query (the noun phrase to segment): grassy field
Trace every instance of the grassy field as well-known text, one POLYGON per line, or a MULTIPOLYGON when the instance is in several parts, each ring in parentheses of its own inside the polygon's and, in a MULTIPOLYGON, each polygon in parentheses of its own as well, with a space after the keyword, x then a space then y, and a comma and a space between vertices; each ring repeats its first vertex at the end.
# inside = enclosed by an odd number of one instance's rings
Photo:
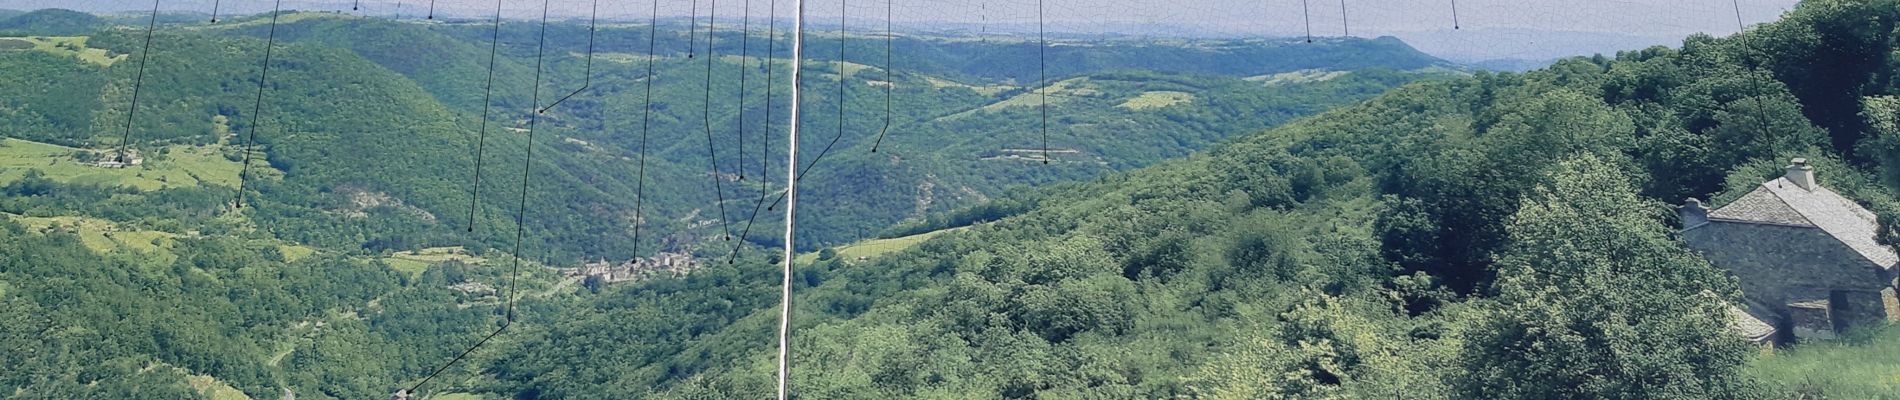
POLYGON ((1790 391, 1821 395, 1829 399, 1900 399, 1900 326, 1890 325, 1883 328, 1849 335, 1847 339, 1799 345, 1789 349, 1779 350, 1759 358, 1749 366, 1748 373, 1766 383, 1790 391))
MULTIPOLYGON (((62 182, 128 186, 147 191, 170 187, 191 187, 203 184, 237 186, 242 168, 241 163, 230 161, 219 152, 220 146, 168 146, 163 161, 146 154, 144 165, 127 168, 101 168, 81 162, 73 155, 89 150, 15 139, 0 139, 0 185, 23 178, 28 170, 40 170, 47 178, 62 182)), ((254 168, 257 176, 270 176, 270 167, 254 168)))
POLYGON ((1004 85, 978 86, 953 81, 946 79, 935 77, 924 77, 934 88, 964 88, 973 90, 982 95, 988 96, 992 96, 1007 90, 1013 89, 1013 87, 1004 85))
POLYGON ((460 247, 442 247, 424 249, 411 252, 398 252, 382 260, 396 270, 413 275, 418 276, 430 266, 442 262, 452 260, 459 260, 468 264, 480 265, 487 263, 485 258, 472 256, 460 247))
POLYGON ((205 375, 192 375, 187 377, 187 383, 195 390, 210 400, 252 400, 246 394, 213 377, 205 375))
POLYGON ((0 38, 0 42, 6 42, 0 48, 29 47, 34 50, 75 57, 83 61, 103 66, 109 66, 119 61, 126 59, 128 55, 123 54, 109 57, 107 50, 86 47, 89 37, 81 36, 71 37, 24 37, 0 38))
POLYGON ((26 217, 7 214, 0 214, 17 222, 32 230, 63 229, 77 234, 84 245, 95 252, 106 253, 121 251, 133 251, 154 255, 159 262, 168 264, 176 257, 167 250, 178 235, 164 232, 120 229, 113 222, 100 219, 80 217, 26 217))
POLYGON ((1176 105, 1192 103, 1195 99, 1194 95, 1190 93, 1174 91, 1152 91, 1143 93, 1122 103, 1117 107, 1133 110, 1139 110, 1163 108, 1176 105))
MULTIPOLYGON (((861 257, 870 258, 911 248, 923 242, 942 234, 969 229, 966 227, 936 231, 898 238, 869 240, 836 248, 839 257, 848 260, 855 260, 861 257)), ((796 257, 795 261, 800 264, 809 264, 818 260, 818 253, 806 253, 796 257)))
POLYGON ((1244 78, 1249 81, 1259 82, 1270 85, 1300 84, 1326 81, 1336 79, 1350 73, 1345 71, 1329 71, 1313 69, 1244 78))

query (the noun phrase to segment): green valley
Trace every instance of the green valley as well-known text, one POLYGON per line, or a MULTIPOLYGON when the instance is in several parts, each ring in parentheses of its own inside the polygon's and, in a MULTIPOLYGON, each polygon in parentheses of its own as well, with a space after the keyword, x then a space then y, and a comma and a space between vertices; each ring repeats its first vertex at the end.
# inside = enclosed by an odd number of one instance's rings
MULTIPOLYGON (((1900 384, 1900 309, 1860 309, 1861 296, 1900 303, 1891 265, 1834 277, 1787 276, 1794 283, 1853 281, 1893 291, 1808 287, 1797 301, 1762 305, 1749 279, 1805 271, 1820 261, 1748 270, 1692 245, 1694 228, 1766 214, 1766 226, 1830 240, 1877 264, 1900 242, 1900 0, 1802 2, 1781 18, 1728 37, 1692 34, 1678 45, 1567 59, 1527 73, 1480 71, 1434 58, 1394 38, 1163 38, 1134 35, 1054 35, 1048 48, 1017 36, 918 31, 884 35, 808 30, 804 64, 793 64, 785 31, 693 28, 691 20, 539 21, 387 18, 332 12, 238 15, 159 14, 148 54, 142 20, 61 10, 0 13, 0 362, 0 398, 409 399, 753 399, 774 392, 782 265, 791 268, 791 393, 813 399, 1597 399, 1757 399, 1888 398, 1900 384), (800 160, 813 163, 798 192, 797 247, 781 254, 784 212, 773 205, 792 166, 783 165, 791 85, 802 87, 800 160), (1742 334, 1758 309, 1772 316, 1767 339, 1742 334)), ((1794 251, 1817 261, 1839 246, 1794 251)))

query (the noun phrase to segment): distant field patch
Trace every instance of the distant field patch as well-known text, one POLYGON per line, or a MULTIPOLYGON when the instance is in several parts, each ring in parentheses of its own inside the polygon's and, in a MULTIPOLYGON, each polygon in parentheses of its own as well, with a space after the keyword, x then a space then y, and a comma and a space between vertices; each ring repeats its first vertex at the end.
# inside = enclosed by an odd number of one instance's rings
POLYGON ((958 88, 969 89, 974 91, 981 95, 988 96, 992 96, 1014 88, 1006 85, 996 85, 982 86, 972 85, 936 77, 925 77, 926 81, 930 83, 933 87, 941 89, 948 88, 958 88))
MULTIPOLYGON (((29 170, 39 170, 49 179, 61 182, 127 186, 148 191, 171 187, 194 187, 203 184, 237 186, 242 164, 226 159, 220 152, 221 146, 169 146, 162 151, 166 153, 162 158, 147 154, 142 165, 125 168, 103 168, 79 161, 74 155, 89 150, 15 139, 0 139, 0 184, 10 183, 24 177, 29 170)), ((256 168, 253 172, 264 172, 270 168, 256 168)))
POLYGON ((1282 73, 1256 76, 1245 78, 1245 80, 1272 85, 1301 84, 1327 81, 1343 77, 1350 73, 1346 71, 1331 71, 1315 69, 1304 70, 1282 73))
POLYGON ((435 264, 452 260, 458 260, 464 263, 477 265, 486 263, 487 259, 470 255, 461 247, 442 247, 424 249, 413 251, 398 252, 382 260, 396 270, 413 275, 418 276, 429 267, 435 264))
POLYGON ((1142 110, 1164 108, 1172 106, 1191 103, 1195 100, 1195 96, 1191 93, 1172 91, 1152 91, 1143 93, 1122 103, 1116 107, 1134 110, 1142 110))
POLYGON ((0 38, 0 50, 16 50, 31 49, 59 55, 72 56, 86 62, 104 66, 109 66, 128 57, 123 54, 111 56, 107 50, 86 47, 89 37, 81 36, 69 37, 22 37, 0 38))
POLYGON ((166 232, 123 229, 113 222, 101 219, 82 217, 27 217, 8 214, 0 214, 12 219, 29 229, 37 231, 63 231, 74 234, 79 237, 83 245, 97 253, 108 253, 122 251, 131 251, 155 256, 160 263, 168 264, 176 257, 168 251, 178 235, 166 232))
POLYGON ((188 384, 195 390, 210 400, 252 400, 247 395, 231 386, 213 377, 205 375, 191 375, 186 378, 188 384))
MULTIPOLYGON (((869 240, 836 248, 838 257, 848 260, 867 259, 908 249, 943 234, 968 229, 967 227, 934 231, 916 235, 889 239, 879 239, 869 240)), ((795 261, 800 264, 809 264, 818 260, 818 253, 808 253, 796 256, 795 261)))
POLYGON ((284 256, 286 262, 294 262, 310 256, 316 254, 316 249, 310 247, 299 245, 278 245, 279 250, 284 256))
POLYGON ((994 112, 1013 107, 1040 107, 1043 103, 1044 98, 1043 93, 1047 92, 1047 102, 1051 105, 1063 104, 1076 98, 1096 97, 1102 95, 1101 91, 1090 86, 1088 78, 1084 77, 1059 81, 1038 90, 1022 93, 992 104, 939 118, 939 121, 955 119, 975 114, 979 112, 994 112))

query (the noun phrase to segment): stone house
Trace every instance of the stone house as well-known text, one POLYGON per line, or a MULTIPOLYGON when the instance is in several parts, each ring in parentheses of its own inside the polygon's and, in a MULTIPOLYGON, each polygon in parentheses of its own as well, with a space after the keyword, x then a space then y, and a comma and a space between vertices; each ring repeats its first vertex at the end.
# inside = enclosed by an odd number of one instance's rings
POLYGON ((1750 339, 1765 344, 1787 343, 1799 339, 1825 339, 1859 323, 1900 319, 1900 300, 1896 299, 1895 265, 1900 263, 1900 254, 1875 240, 1878 226, 1875 215, 1853 201, 1817 184, 1814 168, 1803 159, 1794 159, 1783 177, 1762 184, 1751 192, 1713 211, 1694 198, 1679 208, 1685 243, 1717 267, 1730 271, 1738 279, 1745 301, 1734 309, 1735 328, 1750 339))

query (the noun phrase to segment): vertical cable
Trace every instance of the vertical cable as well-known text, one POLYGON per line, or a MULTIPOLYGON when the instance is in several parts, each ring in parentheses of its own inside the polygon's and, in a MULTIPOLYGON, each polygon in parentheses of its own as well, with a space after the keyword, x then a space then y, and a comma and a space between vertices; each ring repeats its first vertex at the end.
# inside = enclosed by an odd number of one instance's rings
MULTIPOLYGON (((536 70, 531 99, 531 110, 524 152, 523 177, 517 211, 517 229, 512 253, 513 259, 506 297, 502 324, 475 344, 439 367, 419 382, 407 389, 397 392, 401 396, 414 395, 418 389, 511 327, 516 318, 515 316, 519 271, 523 256, 522 247, 525 236, 525 220, 527 200, 532 179, 533 164, 532 159, 533 140, 540 116, 554 106, 542 108, 539 104, 544 67, 546 40, 550 0, 544 0, 536 57, 536 70)), ((586 90, 591 83, 591 68, 594 44, 594 18, 597 18, 598 4, 598 0, 592 2, 594 17, 590 17, 589 53, 588 57, 587 84, 573 93, 586 90)), ((574 95, 569 93, 561 102, 574 95)))
POLYGON ((426 19, 433 20, 433 15, 435 8, 435 0, 430 0, 429 6, 426 19))
MULTIPOLYGON (((1745 59, 1743 67, 1750 69, 1753 75, 1750 80, 1755 92, 1754 101, 1757 109, 1755 114, 1759 127, 1764 134, 1769 132, 1770 126, 1765 115, 1766 109, 1762 98, 1768 96, 1761 84, 1758 67, 1753 65, 1745 59)), ((1734 9, 1738 27, 1738 31, 1734 37, 1741 44, 1744 51, 1743 57, 1750 56, 1746 52, 1752 51, 1750 44, 1746 36, 1746 26, 1738 0, 1730 0, 1734 9)))
POLYGON ((640 144, 640 156, 638 170, 639 177, 636 189, 636 213, 634 235, 634 254, 638 257, 642 228, 645 222, 643 212, 646 158, 648 153, 647 143, 650 130, 652 109, 652 94, 655 78, 656 45, 657 41, 657 24, 658 4, 660 0, 652 0, 652 16, 650 17, 649 42, 645 90, 645 105, 643 109, 642 126, 640 144))
POLYGON ((1454 30, 1461 29, 1461 24, 1459 21, 1459 17, 1457 5, 1456 0, 1450 0, 1452 16, 1454 21, 1454 30))
POLYGON ((1041 78, 1041 126, 1043 146, 1043 164, 1047 165, 1051 162, 1048 141, 1048 93, 1050 89, 1047 76, 1047 51, 1048 45, 1046 37, 1044 0, 1038 0, 1037 4, 1039 51, 1041 78))
POLYGON ((741 49, 739 53, 739 84, 737 100, 737 146, 739 157, 736 166, 738 181, 744 182, 746 177, 745 160, 746 95, 748 79, 747 58, 750 49, 749 44, 750 32, 749 21, 751 0, 745 0, 742 9, 741 49))
POLYGON ((720 211, 720 223, 724 231, 724 240, 728 241, 732 239, 730 220, 727 215, 723 193, 723 185, 717 158, 711 116, 711 93, 713 77, 714 49, 713 51, 717 0, 712 0, 709 9, 707 40, 708 56, 705 60, 706 66, 705 96, 703 102, 704 113, 703 117, 713 181, 715 185, 717 204, 720 211))
POLYGON ((124 132, 117 155, 117 160, 122 167, 131 167, 127 155, 130 140, 131 132, 135 118, 144 72, 149 61, 150 52, 160 1, 154 0, 153 10, 148 25, 147 35, 141 55, 141 59, 134 83, 134 90, 131 97, 124 132))
POLYGON ((483 114, 478 135, 478 146, 475 153, 474 162, 474 176, 470 194, 470 204, 467 232, 473 232, 476 224, 477 211, 479 207, 478 199, 482 181, 482 161, 484 156, 486 131, 492 108, 492 94, 499 41, 499 32, 501 21, 502 0, 497 0, 496 4, 491 42, 491 51, 487 81, 485 86, 483 114))
POLYGON ((261 106, 267 86, 270 62, 274 45, 274 34, 280 12, 282 0, 276 0, 273 11, 263 59, 255 105, 245 150, 242 170, 240 174, 240 185, 238 189, 234 208, 242 208, 248 178, 249 166, 254 152, 256 132, 261 129, 261 106))
POLYGON ((771 131, 773 90, 775 82, 772 61, 776 53, 776 8, 777 0, 771 0, 769 10, 768 39, 768 50, 761 63, 766 69, 766 75, 763 138, 761 145, 761 164, 759 197, 751 216, 739 237, 741 241, 735 244, 729 256, 728 264, 735 264, 737 255, 764 205, 764 201, 769 194, 769 184, 770 180, 766 178, 769 173, 769 154, 771 131))
POLYGON ((892 12, 895 0, 886 0, 886 29, 885 33, 886 43, 885 77, 886 89, 886 112, 884 125, 880 132, 871 152, 877 153, 881 145, 882 140, 888 132, 892 124, 893 116, 893 93, 895 85, 892 72, 893 68, 892 58, 894 38, 892 27, 892 12))
POLYGON ((1350 30, 1349 18, 1347 13, 1346 0, 1340 0, 1340 3, 1342 15, 1342 27, 1344 35, 1342 36, 1351 37, 1350 30))
POLYGON ((792 304, 792 288, 794 253, 795 211, 798 175, 792 166, 797 166, 797 152, 798 140, 801 69, 803 50, 802 46, 804 13, 803 0, 792 0, 795 11, 792 66, 791 110, 787 158, 787 205, 785 209, 785 227, 782 257, 781 306, 778 346, 777 400, 788 400, 789 354, 790 321, 792 304))
POLYGON ((1302 0, 1302 4, 1303 18, 1305 26, 1306 38, 1307 43, 1314 43, 1311 23, 1310 8, 1310 0, 1302 0))
POLYGON ((210 22, 214 24, 218 22, 218 18, 221 2, 221 0, 214 0, 214 6, 210 21, 210 22))
POLYGON ((847 25, 848 7, 848 0, 840 0, 839 31, 839 44, 837 65, 838 81, 838 104, 837 132, 832 141, 823 152, 828 152, 832 146, 841 138, 846 129, 847 95, 847 82, 850 78, 847 67, 846 54, 849 33, 847 25))

